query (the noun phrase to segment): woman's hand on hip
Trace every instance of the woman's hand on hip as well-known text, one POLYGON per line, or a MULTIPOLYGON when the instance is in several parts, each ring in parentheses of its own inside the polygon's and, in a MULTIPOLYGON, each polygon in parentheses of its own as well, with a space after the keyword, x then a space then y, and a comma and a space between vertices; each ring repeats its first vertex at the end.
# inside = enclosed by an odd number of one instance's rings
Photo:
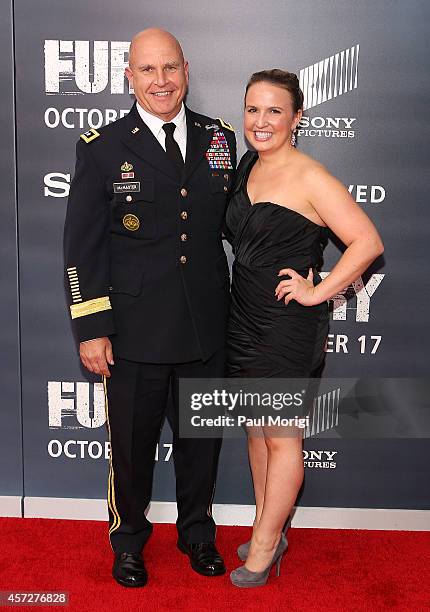
POLYGON ((279 271, 278 276, 288 275, 291 279, 280 281, 275 290, 275 295, 278 301, 284 299, 286 306, 292 300, 296 301, 300 304, 306 306, 312 306, 318 303, 316 299, 315 290, 313 283, 313 273, 312 268, 309 268, 309 272, 307 278, 304 278, 293 269, 287 268, 279 271))

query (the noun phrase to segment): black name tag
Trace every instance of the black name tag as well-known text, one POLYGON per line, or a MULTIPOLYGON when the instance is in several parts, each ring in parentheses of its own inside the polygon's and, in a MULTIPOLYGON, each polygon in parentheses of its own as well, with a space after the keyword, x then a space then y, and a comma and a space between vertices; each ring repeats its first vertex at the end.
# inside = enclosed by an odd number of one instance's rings
POLYGON ((125 193, 132 192, 137 193, 135 192, 140 192, 140 182, 124 182, 120 183, 113 183, 114 194, 115 193, 125 193))

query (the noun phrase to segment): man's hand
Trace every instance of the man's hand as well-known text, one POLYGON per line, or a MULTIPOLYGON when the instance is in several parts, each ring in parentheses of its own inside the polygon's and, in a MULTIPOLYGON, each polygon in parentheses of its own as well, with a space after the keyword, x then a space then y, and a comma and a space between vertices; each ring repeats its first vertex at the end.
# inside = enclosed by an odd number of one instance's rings
POLYGON ((105 376, 110 377, 110 372, 107 364, 114 365, 112 346, 108 337, 103 337, 79 343, 80 345, 80 357, 83 364, 87 370, 96 374, 100 374, 105 376))

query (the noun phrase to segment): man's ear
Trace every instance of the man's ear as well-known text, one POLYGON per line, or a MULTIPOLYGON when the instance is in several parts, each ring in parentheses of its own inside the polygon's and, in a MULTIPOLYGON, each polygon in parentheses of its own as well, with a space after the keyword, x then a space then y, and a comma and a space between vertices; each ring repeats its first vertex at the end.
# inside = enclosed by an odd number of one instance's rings
POLYGON ((125 70, 125 74, 132 88, 133 88, 133 74, 131 69, 129 68, 131 67, 126 67, 125 70))

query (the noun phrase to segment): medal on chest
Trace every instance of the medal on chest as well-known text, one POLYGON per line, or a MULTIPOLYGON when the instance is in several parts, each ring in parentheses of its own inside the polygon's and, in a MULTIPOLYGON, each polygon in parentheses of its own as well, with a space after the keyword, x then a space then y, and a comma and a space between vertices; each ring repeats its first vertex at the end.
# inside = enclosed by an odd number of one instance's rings
POLYGON ((231 159, 229 147, 225 136, 222 130, 214 133, 212 140, 206 152, 206 156, 210 169, 219 169, 223 170, 232 169, 231 159))

